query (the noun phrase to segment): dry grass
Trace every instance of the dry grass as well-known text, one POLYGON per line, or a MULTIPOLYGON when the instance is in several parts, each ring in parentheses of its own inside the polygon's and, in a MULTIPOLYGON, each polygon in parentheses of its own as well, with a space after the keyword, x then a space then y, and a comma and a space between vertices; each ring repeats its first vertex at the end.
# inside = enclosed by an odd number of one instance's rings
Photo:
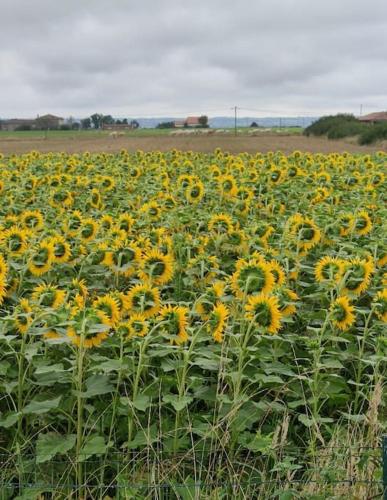
POLYGON ((242 135, 235 137, 231 135, 185 136, 162 136, 158 135, 142 137, 125 137, 93 136, 81 134, 77 136, 62 137, 34 138, 22 136, 18 137, 0 137, 0 153, 7 154, 20 154, 35 150, 42 152, 60 152, 75 153, 87 151, 94 152, 117 152, 123 149, 134 151, 140 149, 144 151, 158 150, 165 151, 175 148, 184 151, 189 150, 208 153, 218 147, 233 154, 244 152, 253 153, 259 151, 264 153, 270 151, 281 151, 288 154, 296 150, 318 153, 346 152, 353 153, 370 153, 381 150, 381 145, 361 146, 350 141, 341 140, 337 141, 314 137, 306 137, 298 135, 289 135, 267 134, 258 137, 242 135))

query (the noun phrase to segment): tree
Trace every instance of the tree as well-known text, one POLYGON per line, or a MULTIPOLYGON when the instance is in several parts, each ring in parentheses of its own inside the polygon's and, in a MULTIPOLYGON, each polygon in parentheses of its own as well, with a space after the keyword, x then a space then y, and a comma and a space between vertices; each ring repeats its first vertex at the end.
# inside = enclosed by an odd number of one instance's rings
POLYGON ((81 120, 81 128, 86 130, 91 128, 92 121, 89 117, 81 120))
POLYGON ((174 128, 175 126, 175 125, 173 121, 169 122, 162 122, 157 125, 156 128, 161 129, 165 129, 174 128))
POLYGON ((114 118, 110 115, 103 115, 101 119, 101 124, 105 124, 110 125, 114 124, 115 122, 114 118))
POLYGON ((256 123, 258 122, 253 121, 250 126, 250 128, 256 128, 260 126, 256 123))
POLYGON ((122 124, 122 121, 120 119, 116 119, 115 122, 115 124, 120 125, 122 124))
POLYGON ((136 129, 140 127, 140 125, 138 121, 136 120, 131 120, 130 124, 132 129, 136 129))
POLYGON ((90 116, 91 121, 95 129, 99 129, 101 126, 103 115, 99 113, 94 113, 94 114, 90 116))
POLYGON ((129 119, 125 118, 122 120, 122 124, 128 125, 128 120, 129 119))
POLYGON ((204 128, 207 128, 208 126, 208 117, 205 115, 203 115, 199 117, 198 121, 200 125, 204 128))

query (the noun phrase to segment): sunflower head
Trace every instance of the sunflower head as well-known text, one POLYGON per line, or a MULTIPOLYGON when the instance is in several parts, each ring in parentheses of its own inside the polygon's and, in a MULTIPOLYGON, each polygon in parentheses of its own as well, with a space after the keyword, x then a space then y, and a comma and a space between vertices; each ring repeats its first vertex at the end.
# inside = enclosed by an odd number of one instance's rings
POLYGON ((163 327, 166 332, 171 338, 171 342, 175 342, 177 344, 185 343, 188 339, 187 329, 188 321, 187 317, 188 315, 188 310, 186 307, 178 306, 173 306, 169 303, 161 308, 159 316, 159 320, 164 323, 163 327))
POLYGON ((351 327, 355 321, 354 308, 350 303, 348 297, 344 296, 337 298, 331 305, 330 310, 331 318, 334 325, 339 329, 344 331, 351 327))
POLYGON ((268 296, 264 294, 258 294, 260 295, 250 296, 246 305, 245 306, 245 315, 247 320, 254 322, 255 325, 261 329, 271 334, 275 334, 281 329, 281 313, 279 309, 278 299, 273 296, 268 296))

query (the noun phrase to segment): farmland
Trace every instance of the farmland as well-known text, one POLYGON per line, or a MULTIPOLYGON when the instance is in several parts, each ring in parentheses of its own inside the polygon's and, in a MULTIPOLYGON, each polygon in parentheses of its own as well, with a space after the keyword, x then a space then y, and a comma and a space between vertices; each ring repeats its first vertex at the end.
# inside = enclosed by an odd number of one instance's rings
POLYGON ((24 146, 11 138, 1 143, 0 170, 0 450, 3 465, 0 474, 1 500, 24 494, 52 494, 54 498, 70 498, 71 493, 86 498, 164 498, 160 485, 169 484, 172 498, 278 498, 286 489, 297 498, 366 498, 380 493, 379 450, 385 404, 387 290, 385 233, 386 153, 342 142, 340 152, 308 153, 295 149, 295 144, 329 144, 324 140, 293 136, 283 137, 284 152, 255 153, 260 137, 225 138, 104 137, 112 151, 98 152, 98 139, 91 135, 63 152, 63 136, 39 141, 39 151, 10 156, 11 146, 21 153, 37 138, 26 137, 24 146), (214 141, 223 146, 235 154, 214 147, 214 141), (356 446, 356 459, 347 451, 356 446))
POLYGON ((179 150, 211 153, 218 147, 233 154, 246 152, 253 154, 257 151, 266 152, 279 150, 286 154, 290 154, 295 150, 314 153, 342 153, 346 152, 362 154, 375 153, 386 148, 383 143, 366 146, 361 146, 349 138, 345 140, 329 140, 324 137, 306 137, 301 134, 301 129, 287 128, 267 129, 258 129, 240 128, 236 138, 232 129, 213 130, 209 133, 187 133, 183 130, 153 129, 142 129, 126 131, 121 135, 116 136, 107 131, 92 130, 80 131, 34 131, 16 132, 0 131, 0 153, 7 154, 18 154, 27 153, 34 150, 44 153, 56 152, 77 153, 87 152, 96 153, 117 153, 124 149, 133 152, 138 150, 147 151, 152 151, 156 150, 165 152, 174 148, 179 150))

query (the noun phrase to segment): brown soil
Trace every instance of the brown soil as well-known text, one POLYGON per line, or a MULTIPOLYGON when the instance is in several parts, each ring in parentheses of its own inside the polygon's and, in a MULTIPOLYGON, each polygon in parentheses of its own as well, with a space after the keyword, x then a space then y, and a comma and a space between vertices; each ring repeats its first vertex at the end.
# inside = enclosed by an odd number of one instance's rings
POLYGON ((62 152, 75 153, 87 151, 92 152, 117 152, 123 149, 130 151, 140 150, 147 151, 156 150, 165 151, 174 148, 181 150, 189 150, 201 152, 211 152, 218 147, 225 151, 232 153, 248 152, 249 153, 275 151, 279 150, 287 154, 297 150, 315 153, 347 152, 352 153, 370 153, 387 149, 381 145, 369 146, 360 146, 350 141, 335 141, 324 138, 308 137, 293 135, 277 135, 272 134, 257 137, 241 136, 214 136, 216 135, 183 137, 175 136, 119 137, 99 136, 92 137, 88 136, 79 137, 38 139, 24 138, 0 138, 0 152, 6 155, 25 153, 34 150, 42 152, 62 152))

